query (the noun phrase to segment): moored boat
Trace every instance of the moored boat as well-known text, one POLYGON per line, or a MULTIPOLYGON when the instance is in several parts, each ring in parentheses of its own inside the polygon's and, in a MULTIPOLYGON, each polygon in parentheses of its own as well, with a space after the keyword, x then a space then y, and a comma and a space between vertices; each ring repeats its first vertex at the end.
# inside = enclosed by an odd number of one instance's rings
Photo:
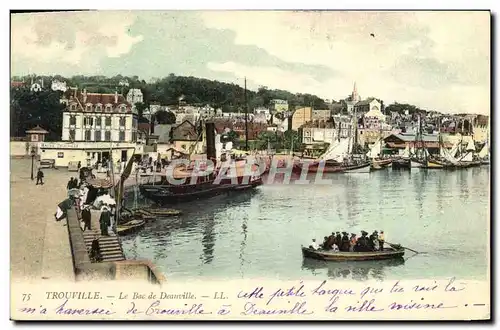
POLYGON ((125 223, 117 225, 117 234, 121 236, 130 234, 139 230, 144 227, 146 221, 142 220, 132 220, 125 223))
POLYGON ((303 257, 308 258, 316 259, 318 260, 333 261, 337 262, 342 261, 356 261, 379 260, 402 258, 404 256, 405 252, 404 248, 386 248, 382 251, 364 252, 335 252, 323 250, 316 250, 302 246, 302 251, 303 257))
POLYGON ((411 161, 410 159, 400 158, 392 161, 392 169, 411 169, 411 161))
POLYGON ((173 216, 180 215, 182 212, 180 210, 172 209, 149 209, 148 211, 152 214, 154 215, 166 217, 169 216, 173 216))

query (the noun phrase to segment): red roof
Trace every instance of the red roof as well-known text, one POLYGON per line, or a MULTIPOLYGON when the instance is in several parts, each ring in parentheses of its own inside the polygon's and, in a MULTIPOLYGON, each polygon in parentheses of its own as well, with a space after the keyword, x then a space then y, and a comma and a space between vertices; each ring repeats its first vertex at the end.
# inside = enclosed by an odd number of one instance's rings
MULTIPOLYGON (((86 99, 84 91, 78 90, 76 96, 79 102, 76 102, 74 89, 71 89, 71 92, 68 93, 69 98, 68 109, 71 110, 71 105, 76 103, 77 107, 77 111, 82 111, 80 104, 85 110, 87 104, 91 103, 94 110, 96 105, 100 104, 104 107, 109 103, 112 107, 112 112, 121 112, 117 107, 123 104, 125 104, 127 108, 127 112, 131 112, 131 104, 127 102, 126 98, 122 94, 99 93, 92 93, 86 92, 86 99), (116 102, 115 101, 115 97, 117 97, 116 102)), ((104 109, 101 110, 104 111, 104 109)))
POLYGON ((25 83, 20 81, 12 81, 11 83, 11 87, 20 87, 25 85, 25 83))

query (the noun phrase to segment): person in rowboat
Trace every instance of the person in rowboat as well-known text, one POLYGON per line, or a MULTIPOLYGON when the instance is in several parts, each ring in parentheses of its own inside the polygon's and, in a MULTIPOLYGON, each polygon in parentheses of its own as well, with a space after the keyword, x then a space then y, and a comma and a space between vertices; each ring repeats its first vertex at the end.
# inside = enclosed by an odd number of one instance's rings
POLYGON ((333 252, 339 252, 339 247, 335 244, 333 244, 332 249, 333 252))
POLYGON ((332 248, 335 243, 335 232, 332 232, 332 233, 328 238, 327 250, 332 249, 332 248))
POLYGON ((383 251, 384 247, 385 237, 384 232, 382 229, 379 235, 378 234, 379 250, 382 251, 383 251))
POLYGON ((314 250, 319 250, 319 246, 316 242, 316 239, 312 239, 312 241, 309 247, 310 248, 314 250))
POLYGON ((347 232, 343 232, 343 237, 342 235, 341 243, 340 248, 339 246, 340 251, 344 252, 348 252, 350 248, 350 241, 347 232))
POLYGON ((371 235, 373 243, 374 249, 374 251, 379 250, 378 231, 374 231, 372 235, 371 235))
POLYGON ((338 246, 340 246, 341 245, 342 237, 339 231, 336 232, 335 240, 335 244, 338 246))
POLYGON ((357 238, 355 233, 351 233, 350 243, 350 247, 349 251, 352 252, 354 252, 354 247, 355 247, 357 242, 357 238))
POLYGON ((328 246, 329 240, 330 239, 326 236, 325 235, 324 240, 322 246, 324 250, 328 250, 329 248, 329 244, 328 246))

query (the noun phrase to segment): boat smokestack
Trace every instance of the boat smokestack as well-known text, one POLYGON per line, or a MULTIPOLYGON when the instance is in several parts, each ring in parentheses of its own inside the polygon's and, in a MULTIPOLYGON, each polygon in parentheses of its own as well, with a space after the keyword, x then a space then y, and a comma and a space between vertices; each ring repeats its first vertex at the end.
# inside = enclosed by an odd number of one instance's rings
POLYGON ((206 122, 205 127, 206 135, 207 155, 207 159, 217 160, 216 159, 215 136, 215 124, 212 122, 206 122))

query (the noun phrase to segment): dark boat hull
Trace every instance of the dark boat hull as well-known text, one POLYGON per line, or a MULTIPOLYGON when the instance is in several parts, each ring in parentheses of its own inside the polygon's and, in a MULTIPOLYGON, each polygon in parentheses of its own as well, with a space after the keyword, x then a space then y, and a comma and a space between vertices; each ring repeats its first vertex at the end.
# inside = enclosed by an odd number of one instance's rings
POLYGON ((120 237, 121 236, 127 235, 135 232, 141 229, 145 226, 145 222, 143 219, 132 224, 128 224, 126 223, 122 225, 117 225, 117 233, 120 237))
POLYGON ((405 170, 410 170, 411 168, 411 161, 408 159, 397 159, 392 161, 392 169, 393 169, 400 170, 398 169, 405 170))
POLYGON ((309 249, 311 248, 302 247, 302 251, 303 257, 315 259, 320 260, 340 262, 343 261, 356 261, 379 260, 385 260, 389 259, 402 258, 405 252, 404 249, 397 250, 392 248, 385 248, 384 251, 364 252, 334 252, 309 249))
MULTIPOLYGON (((353 165, 346 166, 338 163, 330 163, 326 162, 322 170, 319 162, 315 162, 308 166, 307 170, 309 174, 312 173, 322 172, 323 173, 354 173, 369 172, 371 164, 369 163, 364 163, 353 165)), ((303 165, 302 163, 294 164, 294 172, 298 174, 302 174, 303 165)))
POLYGON ((230 180, 223 180, 219 183, 212 181, 214 180, 196 184, 172 185, 140 185, 140 191, 143 196, 159 204, 174 204, 191 201, 203 198, 207 198, 235 191, 242 191, 252 189, 263 184, 262 178, 258 178, 247 183, 243 182, 239 183, 230 183, 230 180))

